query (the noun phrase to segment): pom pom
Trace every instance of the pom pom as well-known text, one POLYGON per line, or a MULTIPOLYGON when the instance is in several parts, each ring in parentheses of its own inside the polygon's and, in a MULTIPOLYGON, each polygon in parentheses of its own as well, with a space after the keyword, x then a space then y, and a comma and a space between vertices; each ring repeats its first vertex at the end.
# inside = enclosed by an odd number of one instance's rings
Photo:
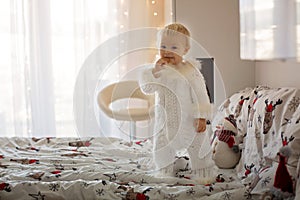
POLYGON ((240 151, 239 146, 237 145, 233 145, 232 150, 234 151, 232 152, 239 153, 240 151))
POLYGON ((288 158, 289 157, 290 157, 292 153, 292 149, 288 146, 284 146, 280 148, 279 153, 283 156, 288 158))

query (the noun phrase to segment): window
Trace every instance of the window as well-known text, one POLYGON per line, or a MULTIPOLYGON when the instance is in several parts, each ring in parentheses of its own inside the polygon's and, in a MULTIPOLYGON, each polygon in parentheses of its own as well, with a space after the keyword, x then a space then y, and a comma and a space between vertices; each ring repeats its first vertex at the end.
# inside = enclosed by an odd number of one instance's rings
POLYGON ((299 57, 300 53, 299 17, 300 17, 299 10, 299 0, 240 0, 240 54, 242 59, 258 60, 275 59, 287 59, 299 57))
MULTIPOLYGON (((25 1, 13 0, 3 0, 0 4, 0 51, 1 55, 0 66, 0 90, 1 94, 0 103, 0 136, 77 136, 73 116, 73 93, 76 77, 86 57, 99 45, 104 41, 121 32, 127 31, 135 28, 163 26, 165 22, 164 1, 138 0, 62 0, 25 1)), ((116 75, 107 78, 117 80, 117 74, 130 69, 119 65, 116 75)))

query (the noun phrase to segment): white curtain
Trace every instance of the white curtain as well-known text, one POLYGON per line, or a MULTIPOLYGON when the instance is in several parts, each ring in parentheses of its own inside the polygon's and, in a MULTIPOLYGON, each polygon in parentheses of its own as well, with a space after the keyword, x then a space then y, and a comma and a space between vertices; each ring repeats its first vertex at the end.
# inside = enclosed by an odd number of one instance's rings
POLYGON ((240 43, 241 47, 240 52, 242 59, 258 60, 277 59, 294 59, 300 56, 300 34, 299 30, 300 6, 299 0, 240 0, 240 43))
MULTIPOLYGON (((77 75, 86 57, 98 46, 103 42, 121 32, 139 27, 160 26, 164 25, 163 10, 164 1, 118 0, 12 0, 1 0, 0 5, 0 94, 0 136, 28 136, 32 137, 53 136, 77 136, 73 116, 73 90, 77 75)), ((108 81, 117 81, 119 72, 129 70, 124 64, 119 66, 117 72, 108 77, 108 81)))

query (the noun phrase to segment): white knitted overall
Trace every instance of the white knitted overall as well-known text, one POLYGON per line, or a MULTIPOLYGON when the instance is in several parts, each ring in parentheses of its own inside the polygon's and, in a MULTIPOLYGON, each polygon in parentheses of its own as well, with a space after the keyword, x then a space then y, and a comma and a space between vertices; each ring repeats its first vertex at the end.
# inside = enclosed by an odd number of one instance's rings
POLYGON ((159 72, 160 74, 160 78, 154 78, 152 72, 152 68, 146 69, 141 76, 140 83, 143 93, 156 93, 155 122, 153 140, 154 145, 153 154, 153 158, 157 169, 164 169, 165 173, 171 174, 173 167, 172 165, 175 159, 176 152, 183 149, 187 149, 191 162, 192 170, 204 169, 213 163, 209 161, 210 157, 209 134, 210 126, 207 126, 207 131, 202 133, 196 133, 193 123, 195 118, 208 118, 210 115, 211 107, 205 84, 205 80, 199 70, 187 62, 184 62, 179 64, 181 68, 186 70, 180 72, 169 66, 159 72))

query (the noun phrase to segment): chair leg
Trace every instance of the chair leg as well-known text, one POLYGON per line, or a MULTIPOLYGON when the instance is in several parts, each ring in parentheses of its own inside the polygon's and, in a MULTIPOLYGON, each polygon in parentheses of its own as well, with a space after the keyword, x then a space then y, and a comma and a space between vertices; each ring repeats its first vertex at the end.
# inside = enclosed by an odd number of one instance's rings
POLYGON ((130 121, 130 142, 132 142, 135 138, 136 140, 136 122, 134 121, 130 121))

